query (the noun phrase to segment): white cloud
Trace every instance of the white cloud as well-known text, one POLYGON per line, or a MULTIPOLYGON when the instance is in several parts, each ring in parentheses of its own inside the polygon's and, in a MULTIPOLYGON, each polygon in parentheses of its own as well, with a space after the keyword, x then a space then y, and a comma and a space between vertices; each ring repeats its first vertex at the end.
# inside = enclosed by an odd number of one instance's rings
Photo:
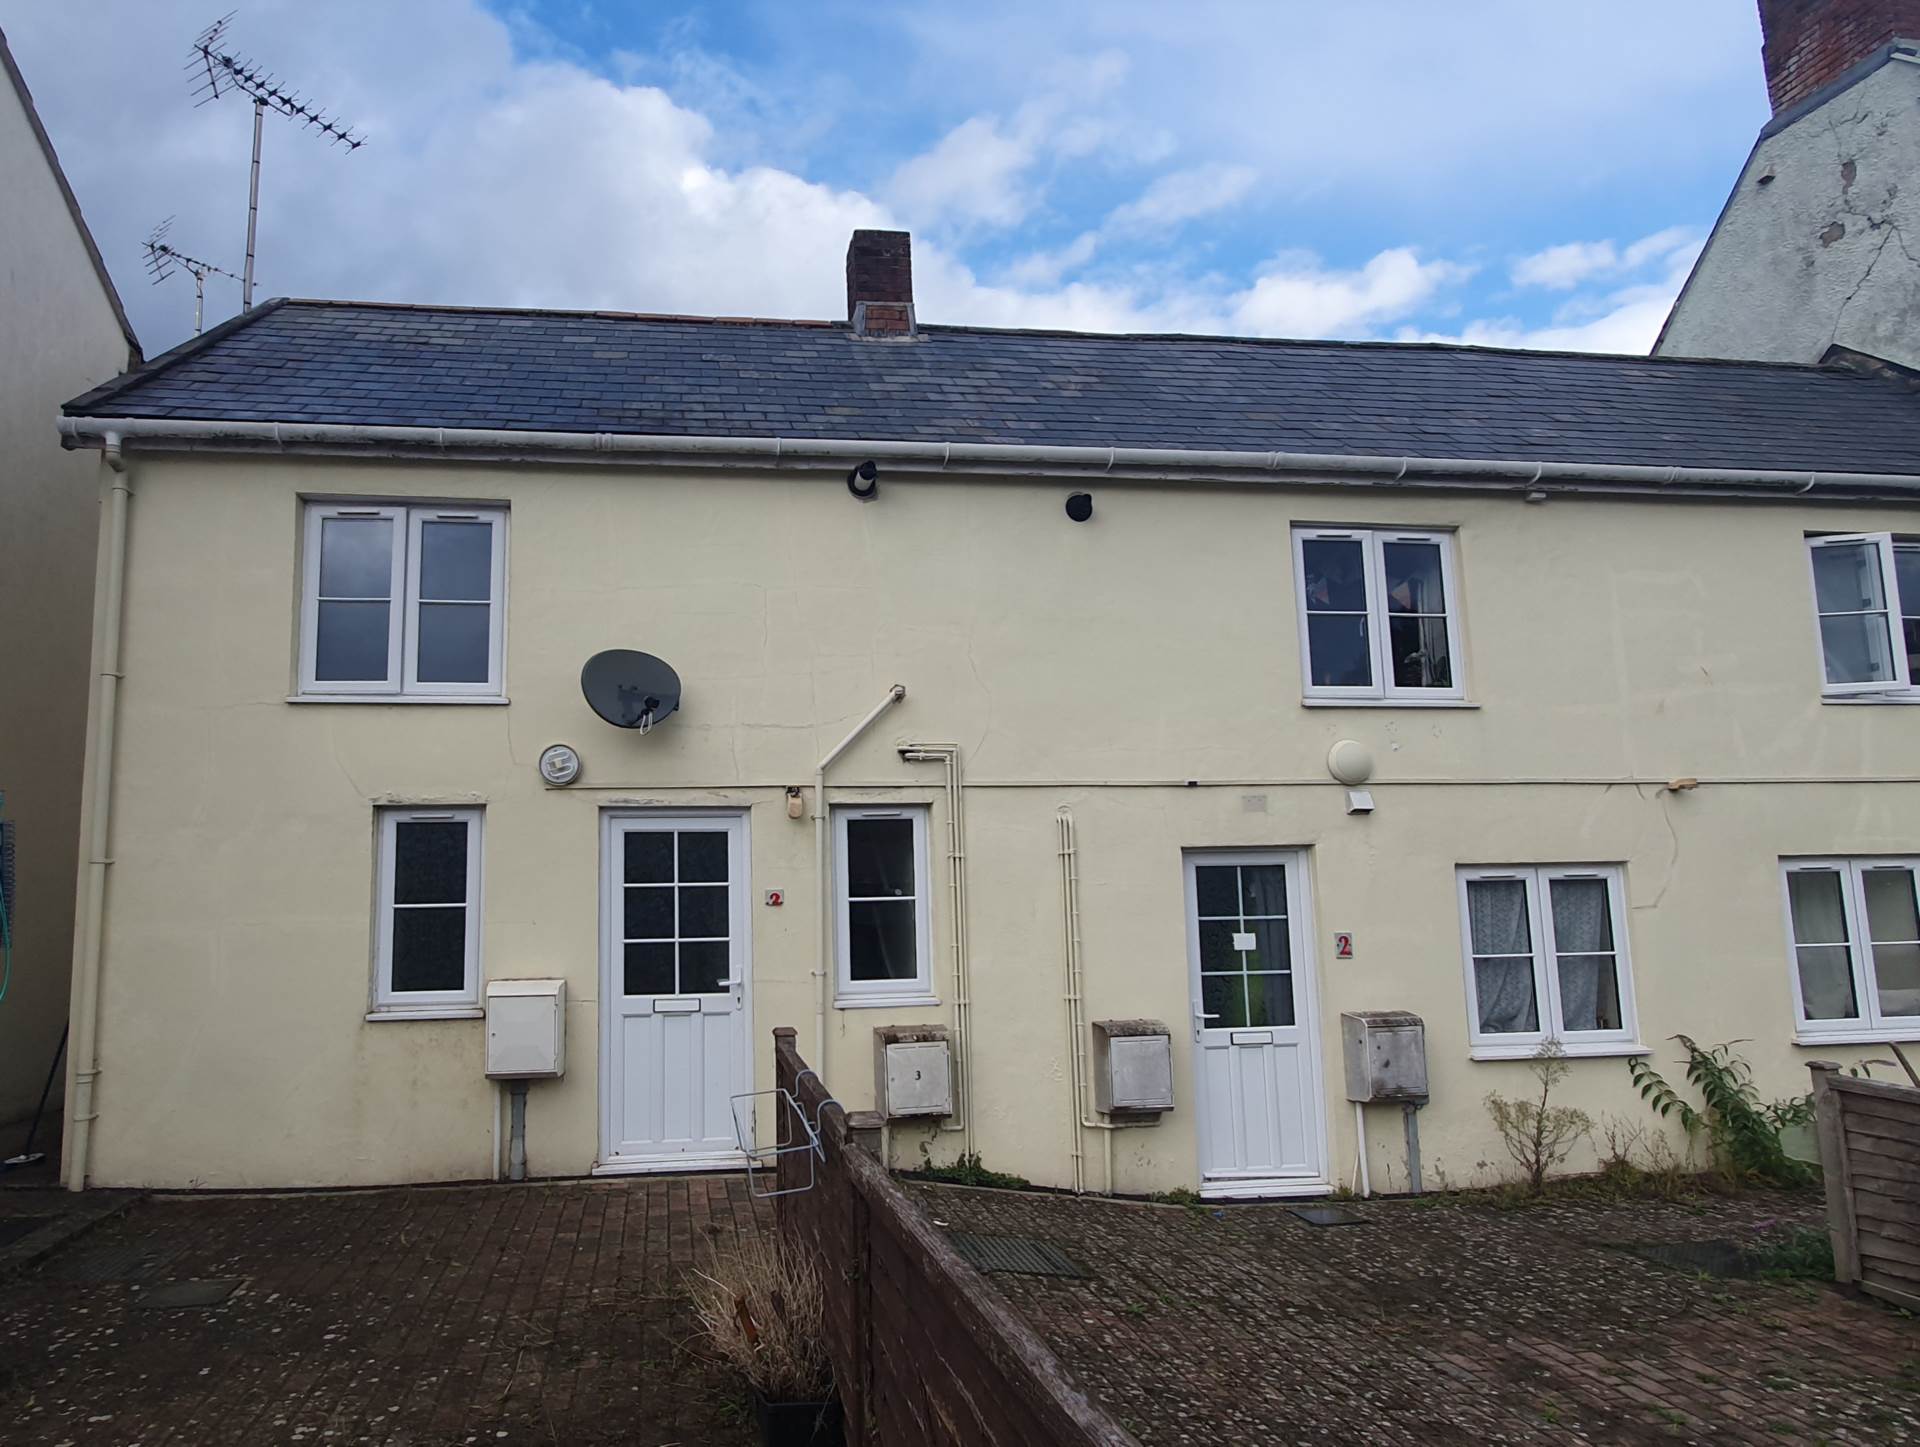
POLYGON ((1402 247, 1381 252, 1355 271, 1328 270, 1313 256, 1294 253, 1274 260, 1248 290, 1234 298, 1232 316, 1237 328, 1262 334, 1319 337, 1356 334, 1412 314, 1446 287, 1464 281, 1473 271, 1469 266, 1441 260, 1422 261, 1413 249, 1402 247))
POLYGON ((1140 197, 1115 209, 1108 217, 1108 227, 1121 230, 1161 230, 1227 208, 1248 196, 1258 176, 1251 166, 1210 163, 1165 174, 1154 181, 1140 197))
MULTIPOLYGON (((1550 324, 1530 326, 1516 319, 1480 319, 1451 334, 1402 334, 1410 339, 1465 342, 1470 344, 1539 349, 1637 354, 1649 352, 1703 244, 1698 232, 1691 228, 1669 228, 1615 253, 1611 243, 1602 243, 1614 257, 1608 269, 1616 272, 1643 268, 1650 262, 1658 262, 1656 274, 1638 283, 1573 296, 1557 310, 1550 324)), ((1567 248, 1552 248, 1536 255, 1542 257, 1567 248)), ((1591 268, 1582 277, 1595 275, 1591 268)))
POLYGON ((1036 194, 1026 175, 1037 157, 1033 137, 1007 134, 992 118, 976 116, 947 133, 936 146, 901 165, 886 190, 903 213, 924 227, 954 221, 1000 226, 1016 224, 1029 212, 1036 194))
POLYGON ((1618 252, 1611 241, 1575 242, 1557 245, 1520 259, 1514 263, 1510 275, 1515 285, 1544 287, 1552 289, 1569 289, 1597 274, 1614 270, 1619 264, 1618 252))

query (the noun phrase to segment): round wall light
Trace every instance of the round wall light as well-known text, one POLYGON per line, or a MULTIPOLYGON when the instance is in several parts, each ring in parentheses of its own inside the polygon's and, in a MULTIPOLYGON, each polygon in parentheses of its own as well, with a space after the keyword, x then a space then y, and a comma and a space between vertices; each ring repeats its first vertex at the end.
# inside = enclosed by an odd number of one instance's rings
POLYGON ((1065 510, 1068 517, 1077 523, 1089 521, 1093 514, 1093 498, 1090 493, 1077 492, 1068 496, 1065 503, 1065 510))
POLYGON ((547 747, 540 755, 538 767, 543 780, 550 785, 560 787, 571 785, 579 778, 581 771, 581 761, 576 751, 569 744, 557 743, 547 747))
POLYGON ((1358 788, 1371 778, 1374 766, 1373 756, 1366 746, 1353 739, 1337 741, 1328 752, 1327 765, 1329 772, 1336 781, 1351 788, 1358 788))

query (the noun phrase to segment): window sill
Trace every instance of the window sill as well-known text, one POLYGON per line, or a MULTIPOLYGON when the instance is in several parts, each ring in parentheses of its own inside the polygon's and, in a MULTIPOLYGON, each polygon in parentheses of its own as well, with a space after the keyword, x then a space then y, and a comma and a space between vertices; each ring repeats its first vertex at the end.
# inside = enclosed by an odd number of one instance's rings
POLYGON ((1302 706, 1308 708, 1351 708, 1384 709, 1402 708, 1427 709, 1477 710, 1482 707, 1476 702, 1458 698, 1415 699, 1409 698, 1333 698, 1306 696, 1301 701, 1302 706))
POLYGON ((431 705, 504 706, 511 700, 504 695, 354 694, 301 693, 286 696, 285 701, 291 704, 431 705))
POLYGON ((892 996, 877 996, 835 997, 834 1008, 839 1009, 915 1008, 922 1007, 937 1007, 941 1004, 937 996, 930 995, 892 996))
POLYGON ((1825 705, 1850 706, 1920 706, 1920 693, 1864 693, 1845 695, 1822 695, 1821 702, 1825 705))
POLYGON ((369 1022, 386 1022, 404 1020, 460 1020, 485 1018, 484 1008, 477 1006, 448 1006, 444 1007, 413 1009, 381 1009, 367 1012, 364 1018, 369 1022))
POLYGON ((1908 1025, 1895 1030, 1850 1029, 1816 1033, 1796 1032, 1792 1042, 1797 1048, 1819 1048, 1832 1045, 1885 1045, 1891 1043, 1920 1042, 1920 1025, 1908 1025))
MULTIPOLYGON (((1576 1043, 1561 1041, 1561 1059, 1638 1057, 1651 1054, 1651 1049, 1635 1042, 1576 1043)), ((1475 1045, 1470 1048, 1470 1059, 1477 1061, 1527 1061, 1540 1058, 1541 1042, 1531 1042, 1524 1045, 1475 1045)))

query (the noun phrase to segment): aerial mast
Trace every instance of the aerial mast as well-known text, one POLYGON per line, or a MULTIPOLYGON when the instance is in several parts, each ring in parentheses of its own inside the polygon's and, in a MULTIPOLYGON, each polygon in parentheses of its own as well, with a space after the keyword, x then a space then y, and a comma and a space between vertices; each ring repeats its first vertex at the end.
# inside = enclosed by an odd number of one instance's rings
POLYGON ((254 112, 246 249, 242 279, 242 309, 252 308, 263 120, 269 109, 319 131, 331 143, 343 143, 349 151, 358 149, 366 140, 345 125, 327 116, 320 107, 303 99, 271 73, 227 50, 227 28, 235 12, 230 12, 205 29, 194 41, 187 68, 193 75, 193 93, 200 105, 232 93, 251 98, 254 112))
POLYGON ((170 244, 167 238, 174 218, 170 217, 155 227, 146 240, 147 267, 156 285, 166 280, 178 269, 187 271, 194 279, 196 292, 194 335, 201 335, 203 328, 205 278, 209 275, 217 275, 241 281, 235 273, 182 252, 170 244))

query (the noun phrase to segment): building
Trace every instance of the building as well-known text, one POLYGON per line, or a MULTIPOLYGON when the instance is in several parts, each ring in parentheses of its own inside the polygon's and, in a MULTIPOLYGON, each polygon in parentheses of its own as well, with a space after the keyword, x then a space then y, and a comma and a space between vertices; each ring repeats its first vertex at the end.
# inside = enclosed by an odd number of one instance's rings
MULTIPOLYGON (((876 1028, 947 1028, 957 1102, 946 1120, 896 1122, 887 1147, 902 1165, 966 1152, 1046 1185, 1264 1195, 1324 1191, 1355 1169, 1357 1124, 1342 1087, 1341 1013, 1403 1009, 1425 1019, 1431 1098, 1420 1116, 1428 1184, 1504 1174, 1482 1099, 1529 1088, 1528 1061, 1551 1036, 1573 1057, 1565 1100, 1650 1125, 1624 1059, 1672 1059, 1674 1033, 1741 1041, 1769 1095, 1804 1091, 1806 1062, 1920 1034, 1916 740, 1920 404, 1897 382, 1819 367, 1391 345, 1001 331, 920 324, 904 234, 855 233, 844 323, 272 302, 67 405, 62 431, 128 487, 105 529, 101 632, 108 833, 89 856, 103 927, 81 943, 69 1179, 119 1185, 249 1186, 487 1178, 504 1169, 503 1092, 483 1076, 488 981, 565 980, 565 1077, 531 1084, 525 1146, 536 1175, 737 1165, 733 1097, 770 1086, 770 1028, 784 1024, 849 1108, 873 1102, 876 1028), (1169 1025, 1175 1108, 1138 1125, 1100 1115, 1086 1064, 1094 1021, 1169 1025), (638 680, 619 728, 587 707, 582 666, 609 648, 665 659, 684 689, 638 680)), ((1373 1183, 1405 1184, 1399 1111, 1365 1117, 1373 1183)))
POLYGON ((1920 200, 1910 183, 1920 164, 1920 0, 1759 0, 1765 39, 1763 58, 1773 110, 1654 349, 1660 355, 1737 357, 1790 362, 1820 362, 1835 348, 1913 369, 1920 368, 1920 200))
MULTIPOLYGON (((0 816, 13 840, 12 889, 0 890, 12 967, 0 966, 0 1158, 16 1153, 57 1058, 67 1017, 83 747, 87 711, 89 634, 99 502, 96 462, 64 452, 48 424, 64 399, 140 363, 140 350, 11 52, 0 33, 0 197, 0 262, 7 283, 0 290, 0 578, 6 601, 6 627, 0 630, 0 816)), ((51 1109, 57 1118, 60 1082, 55 1074, 51 1109)))

